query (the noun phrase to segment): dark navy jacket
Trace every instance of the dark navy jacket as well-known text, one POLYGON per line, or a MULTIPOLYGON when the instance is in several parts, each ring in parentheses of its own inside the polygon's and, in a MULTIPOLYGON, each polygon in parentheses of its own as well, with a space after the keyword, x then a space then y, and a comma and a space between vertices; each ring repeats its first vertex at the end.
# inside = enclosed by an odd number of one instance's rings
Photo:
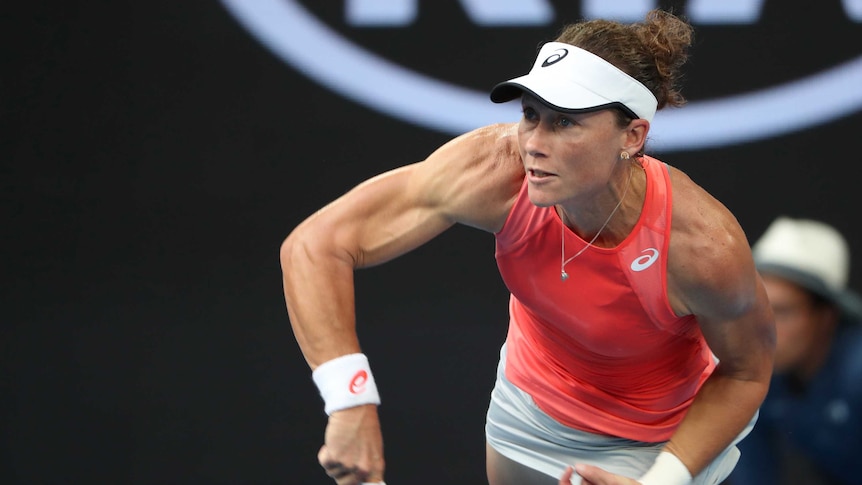
POLYGON ((828 360, 812 381, 803 386, 782 375, 773 376, 770 390, 760 410, 760 416, 754 430, 738 446, 742 454, 739 463, 727 482, 731 485, 862 484, 862 325, 844 323, 838 329, 828 360))

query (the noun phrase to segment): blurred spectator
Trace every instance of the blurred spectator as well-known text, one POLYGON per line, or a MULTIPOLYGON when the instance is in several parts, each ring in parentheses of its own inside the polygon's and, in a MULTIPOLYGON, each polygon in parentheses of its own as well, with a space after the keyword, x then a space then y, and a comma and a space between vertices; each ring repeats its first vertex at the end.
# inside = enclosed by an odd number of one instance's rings
POLYGON ((763 236, 753 245, 753 255, 764 280, 768 295, 775 314, 777 338, 774 373, 768 395, 761 408, 759 420, 751 434, 739 445, 742 455, 737 467, 726 482, 732 485, 862 484, 862 474, 858 469, 862 455, 862 324, 862 305, 858 296, 847 288, 850 265, 849 249, 844 237, 833 227, 818 221, 778 217, 767 229, 763 236))

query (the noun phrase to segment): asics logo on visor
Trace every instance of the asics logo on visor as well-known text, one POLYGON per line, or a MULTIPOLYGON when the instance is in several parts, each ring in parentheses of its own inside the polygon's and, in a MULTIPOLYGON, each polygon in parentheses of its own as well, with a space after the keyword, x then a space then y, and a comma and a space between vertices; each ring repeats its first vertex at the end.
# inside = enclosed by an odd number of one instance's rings
POLYGON ((558 49, 555 53, 550 56, 543 62, 542 67, 547 67, 556 63, 560 61, 568 55, 568 50, 563 48, 562 49, 558 49))
POLYGON ((632 262, 630 266, 633 271, 638 272, 642 271, 648 268, 658 259, 659 253, 658 249, 652 248, 648 248, 641 252, 645 253, 649 252, 651 254, 646 254, 641 256, 637 258, 632 262))

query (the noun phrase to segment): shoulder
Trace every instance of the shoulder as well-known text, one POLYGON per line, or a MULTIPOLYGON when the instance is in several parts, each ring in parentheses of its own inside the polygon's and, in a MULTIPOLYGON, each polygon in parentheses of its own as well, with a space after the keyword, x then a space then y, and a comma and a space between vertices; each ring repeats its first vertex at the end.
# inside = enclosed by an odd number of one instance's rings
POLYGON ((469 225, 493 232, 501 227, 517 195, 524 178, 524 172, 517 141, 517 124, 495 124, 476 129, 455 138, 434 151, 429 157, 415 167, 416 183, 423 184, 425 188, 420 192, 433 199, 426 202, 443 207, 446 214, 453 222, 469 225))
POLYGON ((673 201, 668 270, 669 295, 676 309, 692 314, 715 313, 717 319, 730 318, 743 313, 754 304, 758 294, 757 287, 759 283, 747 237, 734 215, 719 201, 696 183, 682 171, 671 167, 670 172, 673 191, 673 201))
POLYGON ((477 168, 492 168, 497 165, 504 168, 514 162, 520 163, 520 157, 517 139, 517 125, 510 123, 502 123, 480 127, 454 138, 434 151, 426 160, 437 164, 456 165, 463 169, 477 168))

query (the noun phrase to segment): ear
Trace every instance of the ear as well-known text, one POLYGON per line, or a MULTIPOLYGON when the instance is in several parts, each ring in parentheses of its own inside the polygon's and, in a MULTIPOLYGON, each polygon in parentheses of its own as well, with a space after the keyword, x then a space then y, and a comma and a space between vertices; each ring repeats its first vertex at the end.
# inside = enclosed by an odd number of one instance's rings
POLYGON ((621 151, 626 151, 632 155, 641 153, 650 127, 650 122, 644 119, 641 118, 632 120, 624 130, 623 137, 623 147, 621 147, 621 151))

